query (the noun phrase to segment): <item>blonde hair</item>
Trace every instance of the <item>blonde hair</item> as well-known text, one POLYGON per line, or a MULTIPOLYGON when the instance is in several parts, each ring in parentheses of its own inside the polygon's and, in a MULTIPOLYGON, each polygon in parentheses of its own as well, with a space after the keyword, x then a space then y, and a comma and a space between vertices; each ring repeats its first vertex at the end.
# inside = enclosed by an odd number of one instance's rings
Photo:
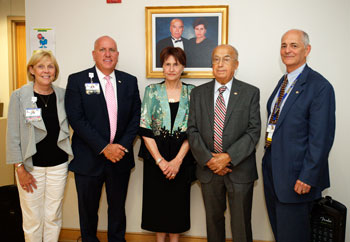
POLYGON ((27 76, 29 80, 34 82, 35 81, 35 77, 30 71, 30 67, 34 68, 33 67, 44 58, 47 57, 52 61, 55 67, 55 77, 53 81, 57 80, 59 73, 59 67, 55 57, 54 56, 51 51, 43 50, 39 50, 35 52, 30 59, 27 65, 27 76))

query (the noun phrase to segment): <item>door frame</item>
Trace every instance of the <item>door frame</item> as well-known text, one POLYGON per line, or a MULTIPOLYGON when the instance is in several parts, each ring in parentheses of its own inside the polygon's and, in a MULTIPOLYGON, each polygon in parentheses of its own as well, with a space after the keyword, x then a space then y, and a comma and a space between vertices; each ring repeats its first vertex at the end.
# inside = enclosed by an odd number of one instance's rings
MULTIPOLYGON (((9 16, 7 17, 8 37, 8 57, 9 77, 9 95, 10 97, 12 93, 16 88, 16 50, 15 46, 16 34, 15 28, 17 23, 25 23, 25 17, 23 16, 9 16)), ((15 173, 15 171, 12 167, 13 171, 13 176, 14 184, 16 184, 15 173)))
POLYGON ((16 89, 16 60, 15 55, 16 57, 16 51, 15 44, 16 36, 15 27, 17 23, 25 23, 25 17, 23 16, 8 16, 7 18, 8 32, 8 51, 9 81, 9 95, 11 96, 12 92, 16 89))

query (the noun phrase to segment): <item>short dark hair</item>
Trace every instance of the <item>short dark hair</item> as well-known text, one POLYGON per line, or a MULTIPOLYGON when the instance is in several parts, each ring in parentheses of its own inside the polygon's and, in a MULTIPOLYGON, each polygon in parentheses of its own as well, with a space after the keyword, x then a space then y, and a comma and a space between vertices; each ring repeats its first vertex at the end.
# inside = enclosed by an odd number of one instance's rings
POLYGON ((205 29, 207 29, 207 21, 203 18, 199 18, 195 19, 195 20, 192 25, 193 27, 194 28, 199 25, 202 24, 203 24, 205 29))
POLYGON ((163 49, 160 54, 160 58, 161 66, 163 66, 164 62, 171 56, 173 56, 177 62, 178 62, 184 66, 186 66, 186 55, 184 51, 181 48, 177 47, 167 47, 163 49))

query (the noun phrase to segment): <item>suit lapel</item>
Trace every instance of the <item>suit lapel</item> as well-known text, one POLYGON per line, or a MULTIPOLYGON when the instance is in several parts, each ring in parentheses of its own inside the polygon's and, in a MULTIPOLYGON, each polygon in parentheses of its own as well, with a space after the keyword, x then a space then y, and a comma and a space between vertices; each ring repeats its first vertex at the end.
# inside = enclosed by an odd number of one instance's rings
POLYGON ((173 48, 173 44, 171 36, 170 38, 169 36, 167 46, 172 46, 173 48))
MULTIPOLYGON (((59 121, 60 131, 62 131, 66 134, 69 135, 69 129, 67 125, 64 125, 64 123, 67 118, 65 111, 64 104, 64 92, 60 90, 53 85, 52 86, 56 95, 56 103, 58 119, 59 121)), ((59 135, 58 140, 58 142, 66 138, 68 136, 63 136, 59 135)))
POLYGON ((214 126, 213 127, 214 119, 214 95, 215 79, 213 79, 213 81, 207 85, 207 89, 205 91, 204 95, 205 105, 207 108, 208 117, 210 124, 212 132, 213 132, 214 126))
MULTIPOLYGON (((93 83, 99 83, 100 89, 100 94, 93 94, 91 95, 96 95, 99 102, 99 105, 97 106, 101 107, 104 113, 107 118, 109 117, 108 114, 107 106, 103 90, 101 83, 99 80, 96 70, 96 67, 93 67, 89 72, 94 72, 93 83)), ((90 83, 90 78, 89 81, 90 83)))
POLYGON ((66 119, 66 115, 64 109, 64 97, 63 93, 61 93, 53 84, 52 86, 54 90, 56 95, 56 99, 57 113, 60 126, 64 121, 66 119))
POLYGON ((232 113, 236 103, 240 95, 240 91, 241 89, 240 85, 236 80, 234 77, 231 88, 231 90, 229 98, 229 101, 227 106, 225 119, 224 126, 224 131, 227 124, 227 123, 230 118, 230 116, 232 113))
POLYGON ((304 84, 306 83, 306 79, 310 70, 306 65, 302 73, 296 83, 294 87, 291 91, 286 101, 283 106, 280 116, 277 122, 276 129, 276 130, 280 127, 289 111, 292 106, 299 96, 300 96, 304 89, 304 84))
MULTIPOLYGON (((120 119, 122 116, 122 104, 127 102, 124 100, 126 96, 125 94, 127 93, 127 83, 123 80, 122 80, 120 75, 118 71, 116 70, 114 71, 115 75, 115 83, 117 91, 117 113, 117 127, 118 127, 119 121, 122 119, 120 119)), ((108 111, 107 109, 107 113, 108 115, 108 111)), ((118 132, 118 128, 117 128, 117 132, 118 132)))

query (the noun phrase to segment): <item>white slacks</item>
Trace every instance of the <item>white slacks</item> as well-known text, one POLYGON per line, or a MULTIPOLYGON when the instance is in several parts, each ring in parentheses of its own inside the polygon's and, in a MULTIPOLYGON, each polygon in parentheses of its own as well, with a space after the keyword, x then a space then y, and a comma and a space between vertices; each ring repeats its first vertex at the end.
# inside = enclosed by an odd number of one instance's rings
MULTIPOLYGON (((25 242, 57 242, 60 232, 62 224, 62 203, 68 172, 68 162, 65 163, 51 167, 34 167, 33 171, 30 172, 36 180, 37 189, 33 188, 34 192, 33 193, 29 193, 23 190, 21 186, 18 186, 23 219, 23 228, 25 235, 25 242)), ((19 184, 18 178, 16 173, 17 184, 19 184)))

